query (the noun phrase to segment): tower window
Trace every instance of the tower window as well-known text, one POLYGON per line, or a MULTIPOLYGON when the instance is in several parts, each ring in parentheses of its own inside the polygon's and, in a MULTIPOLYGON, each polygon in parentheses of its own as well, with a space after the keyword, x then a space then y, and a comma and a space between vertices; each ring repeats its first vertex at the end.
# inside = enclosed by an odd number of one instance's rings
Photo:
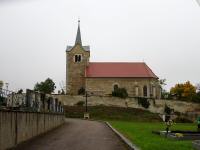
POLYGON ((81 62, 82 58, 83 57, 79 54, 77 54, 76 56, 75 54, 74 61, 77 62, 81 62))

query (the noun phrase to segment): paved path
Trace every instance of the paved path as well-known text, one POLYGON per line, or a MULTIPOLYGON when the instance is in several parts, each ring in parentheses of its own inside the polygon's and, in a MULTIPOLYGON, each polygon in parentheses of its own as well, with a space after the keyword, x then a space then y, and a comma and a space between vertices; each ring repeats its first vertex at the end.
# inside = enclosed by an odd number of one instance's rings
POLYGON ((66 123, 62 126, 46 134, 45 134, 18 146, 15 150, 128 150, 125 146, 119 139, 111 130, 111 129, 104 124, 96 121, 90 121, 74 119, 66 119, 66 123))

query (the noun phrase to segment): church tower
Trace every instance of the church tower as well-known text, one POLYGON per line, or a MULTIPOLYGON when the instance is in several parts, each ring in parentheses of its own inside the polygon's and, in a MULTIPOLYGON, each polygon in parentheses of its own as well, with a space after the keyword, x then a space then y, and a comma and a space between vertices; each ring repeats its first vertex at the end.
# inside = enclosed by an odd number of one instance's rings
POLYGON ((82 88, 86 89, 85 88, 85 72, 86 68, 89 63, 90 53, 90 47, 88 46, 83 46, 82 44, 80 28, 80 19, 78 22, 78 26, 76 38, 74 46, 67 46, 66 53, 66 90, 67 94, 73 95, 77 95, 79 90, 82 88))

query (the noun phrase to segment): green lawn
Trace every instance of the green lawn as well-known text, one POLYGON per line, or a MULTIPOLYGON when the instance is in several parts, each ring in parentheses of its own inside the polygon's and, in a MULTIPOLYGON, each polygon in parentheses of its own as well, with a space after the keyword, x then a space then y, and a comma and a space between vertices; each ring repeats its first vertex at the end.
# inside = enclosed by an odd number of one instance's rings
MULTIPOLYGON (((117 121, 109 121, 113 127, 117 129, 120 132, 126 137, 131 140, 134 144, 143 150, 193 150, 192 145, 192 141, 178 141, 170 139, 167 139, 158 135, 152 134, 152 131, 155 130, 163 130, 165 127, 163 123, 144 123, 146 122, 141 123, 137 122, 117 121)), ((184 124, 178 123, 180 124, 175 124, 172 128, 172 129, 177 130, 195 130, 196 128, 195 124, 184 124)))

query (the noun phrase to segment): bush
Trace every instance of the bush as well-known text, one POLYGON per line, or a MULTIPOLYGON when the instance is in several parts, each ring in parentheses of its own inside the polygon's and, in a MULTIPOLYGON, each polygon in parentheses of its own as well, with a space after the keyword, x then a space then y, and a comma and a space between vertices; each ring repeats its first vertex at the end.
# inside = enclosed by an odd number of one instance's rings
POLYGON ((78 91, 78 95, 84 95, 85 93, 85 88, 81 87, 78 91))
POLYGON ((6 106, 6 98, 0 96, 0 106, 6 106))
POLYGON ((78 106, 82 106, 86 103, 84 101, 80 101, 75 104, 78 106))
POLYGON ((143 97, 138 97, 138 104, 147 109, 148 107, 149 109, 150 103, 147 98, 143 97))
POLYGON ((114 91, 112 92, 112 96, 123 98, 124 98, 124 99, 128 97, 128 94, 126 89, 124 88, 114 88, 114 91))
POLYGON ((200 103, 200 92, 196 93, 196 94, 192 96, 192 102, 200 103))

